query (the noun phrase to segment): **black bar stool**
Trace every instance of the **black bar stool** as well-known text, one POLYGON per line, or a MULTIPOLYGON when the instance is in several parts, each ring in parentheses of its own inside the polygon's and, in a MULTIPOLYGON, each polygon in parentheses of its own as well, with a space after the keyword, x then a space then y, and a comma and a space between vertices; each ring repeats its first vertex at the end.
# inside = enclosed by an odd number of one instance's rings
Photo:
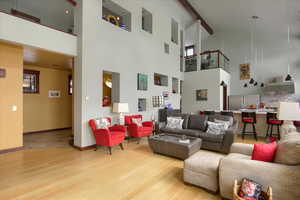
POLYGON ((215 111, 204 111, 204 115, 215 115, 215 111))
POLYGON ((255 124, 256 124, 256 113, 254 112, 242 112, 242 121, 244 124, 243 130, 242 133, 242 139, 244 139, 244 136, 247 135, 254 135, 254 137, 257 141, 257 136, 255 124), (246 132, 246 128, 248 124, 251 124, 252 126, 252 132, 246 132), (247 133, 252 133, 250 134, 245 134, 247 133))
POLYGON ((298 127, 296 128, 300 127, 300 121, 294 121, 294 126, 298 127))
POLYGON ((229 111, 221 111, 220 113, 221 115, 234 117, 234 113, 229 111))
POLYGON ((283 121, 282 120, 278 120, 277 115, 276 113, 267 113, 266 119, 267 119, 268 128, 267 129, 266 138, 269 137, 273 137, 273 126, 277 126, 277 135, 276 135, 280 141, 280 127, 283 123, 283 121))

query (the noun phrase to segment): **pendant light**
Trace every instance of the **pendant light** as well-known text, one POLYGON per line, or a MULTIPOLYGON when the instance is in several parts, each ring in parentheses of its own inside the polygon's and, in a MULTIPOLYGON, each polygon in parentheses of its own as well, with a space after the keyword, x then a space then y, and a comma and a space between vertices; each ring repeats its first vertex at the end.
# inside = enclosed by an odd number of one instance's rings
POLYGON ((247 88, 248 86, 248 84, 246 82, 244 85, 244 88, 247 88))
MULTIPOLYGON (((288 71, 287 75, 285 79, 285 81, 292 81, 292 76, 290 74, 290 64, 288 64, 288 71)), ((288 47, 290 47, 290 28, 288 25, 288 32, 287 30, 288 34, 288 47)))
POLYGON ((264 83, 263 84, 262 82, 260 87, 264 87, 265 86, 264 83))
POLYGON ((224 81, 222 81, 220 85, 221 86, 225 86, 226 85, 224 81))
POLYGON ((251 80, 250 79, 249 84, 254 84, 255 82, 255 81, 252 77, 251 80))

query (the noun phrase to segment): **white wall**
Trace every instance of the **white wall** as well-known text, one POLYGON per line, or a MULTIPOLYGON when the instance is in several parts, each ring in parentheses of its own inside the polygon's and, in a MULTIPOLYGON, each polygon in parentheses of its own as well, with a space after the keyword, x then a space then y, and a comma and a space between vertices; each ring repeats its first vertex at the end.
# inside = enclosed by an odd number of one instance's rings
MULTIPOLYGON (((260 34, 255 38, 254 48, 258 48, 256 57, 254 52, 251 60, 250 57, 251 42, 249 33, 227 32, 229 33, 217 33, 206 40, 202 42, 202 49, 207 50, 220 49, 224 51, 225 55, 229 57, 230 61, 231 87, 231 95, 250 94, 258 94, 262 92, 260 87, 252 87, 244 88, 243 86, 246 81, 241 81, 239 75, 239 64, 248 63, 248 62, 257 60, 257 64, 251 65, 251 74, 259 83, 263 82, 267 83, 269 79, 279 76, 286 76, 288 63, 291 65, 291 73, 295 80, 297 85, 300 86, 300 39, 297 37, 291 37, 291 42, 289 46, 287 44, 287 35, 281 35, 277 37, 277 34, 264 36, 260 34)), ((300 87, 297 87, 297 93, 300 94, 300 87)))
POLYGON ((134 114, 138 113, 138 97, 147 98, 148 112, 142 112, 146 121, 150 119, 152 113, 151 104, 151 100, 152 96, 162 95, 163 91, 170 91, 170 103, 172 103, 174 108, 179 108, 180 98, 179 94, 171 94, 171 78, 176 77, 183 80, 183 75, 180 71, 180 44, 177 45, 171 42, 171 19, 174 18, 179 24, 179 30, 192 20, 190 16, 179 3, 175 0, 162 1, 158 0, 134 0, 128 1, 118 0, 114 1, 132 13, 132 31, 128 32, 102 20, 101 11, 102 0, 81 0, 76 8, 76 13, 75 22, 78 33, 78 47, 79 45, 78 56, 75 63, 75 84, 79 85, 75 90, 75 145, 83 147, 94 144, 94 138, 88 126, 88 120, 103 116, 113 116, 111 109, 102 107, 102 74, 103 70, 120 73, 120 79, 121 91, 120 96, 121 102, 129 103, 130 114, 134 114), (141 19, 143 7, 153 14, 153 35, 146 32, 141 29, 141 19), (137 73, 143 73, 149 75, 148 91, 137 91, 137 73), (169 87, 154 86, 153 73, 155 72, 169 76, 169 87), (164 42, 170 43, 170 55, 164 53, 164 42))
MULTIPOLYGON (((191 113, 189 112, 195 113, 199 111, 208 110, 223 110, 223 89, 220 85, 222 80, 228 85, 230 85, 230 75, 222 69, 212 69, 210 70, 204 70, 196 72, 185 72, 185 78, 183 86, 183 99, 182 97, 183 111, 185 113, 191 113), (196 90, 200 89, 208 89, 208 101, 196 101, 196 90)), ((228 90, 230 93, 230 86, 228 90)))
POLYGON ((59 53, 73 56, 77 56, 77 38, 76 36, 59 31, 25 20, 4 13, 0 13, 0 40, 6 41, 23 45, 25 45, 42 49, 59 53))

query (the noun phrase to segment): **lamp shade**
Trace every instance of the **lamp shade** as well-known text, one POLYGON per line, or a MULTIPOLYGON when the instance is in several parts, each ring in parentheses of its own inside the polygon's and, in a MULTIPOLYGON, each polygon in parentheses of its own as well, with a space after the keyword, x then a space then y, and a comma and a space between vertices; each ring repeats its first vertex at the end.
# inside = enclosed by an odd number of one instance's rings
POLYGON ((299 103, 291 102, 280 102, 279 106, 278 119, 281 120, 298 121, 300 120, 300 110, 299 103))
POLYGON ((129 112, 129 110, 128 103, 114 103, 113 106, 113 112, 116 113, 125 113, 129 112))

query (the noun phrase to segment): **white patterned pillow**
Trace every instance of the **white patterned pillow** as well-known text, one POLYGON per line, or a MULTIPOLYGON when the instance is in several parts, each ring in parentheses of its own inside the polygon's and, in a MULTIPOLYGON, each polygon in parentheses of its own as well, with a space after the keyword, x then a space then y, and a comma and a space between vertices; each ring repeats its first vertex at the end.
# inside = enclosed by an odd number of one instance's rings
POLYGON ((142 124, 142 120, 139 118, 134 118, 133 117, 132 122, 138 126, 138 127, 142 127, 143 125, 142 124))
POLYGON ((207 133, 208 133, 216 135, 220 135, 225 133, 224 132, 226 129, 225 125, 226 126, 224 123, 217 123, 208 121, 207 124, 208 122, 208 126, 207 133))
POLYGON ((180 118, 170 117, 167 118, 167 123, 166 128, 177 129, 182 129, 182 125, 184 120, 180 118))
POLYGON ((229 128, 231 124, 230 121, 226 121, 215 119, 214 121, 217 123, 225 124, 224 125, 225 130, 229 130, 227 129, 229 128))
POLYGON ((109 129, 107 128, 111 126, 111 125, 110 121, 106 118, 100 118, 95 120, 97 130, 98 129, 109 129))

